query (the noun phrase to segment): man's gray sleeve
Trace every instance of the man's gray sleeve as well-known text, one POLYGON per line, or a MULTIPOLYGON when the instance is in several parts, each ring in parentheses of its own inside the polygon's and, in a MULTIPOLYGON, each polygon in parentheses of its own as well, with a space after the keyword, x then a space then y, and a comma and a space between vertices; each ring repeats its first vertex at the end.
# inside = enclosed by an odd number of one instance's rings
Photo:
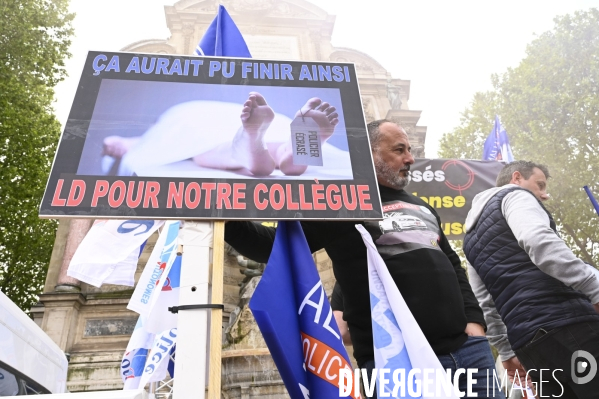
POLYGON ((520 247, 525 250, 534 264, 543 272, 559 280, 565 284, 587 295, 593 305, 599 302, 599 282, 590 266, 586 264, 576 257, 561 238, 550 228, 549 217, 539 204, 533 195, 523 190, 517 190, 505 196, 502 205, 502 212, 520 247))
POLYGON ((486 335, 490 343, 498 350, 501 360, 505 361, 515 356, 507 337, 507 329, 496 309, 493 299, 479 276, 474 268, 467 262, 468 275, 470 284, 475 295, 483 311, 487 327, 486 335))

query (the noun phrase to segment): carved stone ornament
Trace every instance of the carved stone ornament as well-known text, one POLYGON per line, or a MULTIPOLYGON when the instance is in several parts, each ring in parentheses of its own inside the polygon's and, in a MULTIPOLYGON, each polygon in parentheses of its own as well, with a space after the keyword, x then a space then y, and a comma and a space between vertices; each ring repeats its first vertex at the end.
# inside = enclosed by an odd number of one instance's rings
POLYGON ((388 119, 392 120, 390 121, 400 126, 408 133, 407 129, 406 128, 403 124, 400 118, 398 117, 390 117, 390 119, 388 115, 388 119))
POLYGON ((392 110, 400 110, 402 103, 401 95, 403 90, 400 86, 394 85, 393 86, 392 82, 387 82, 387 96, 392 110))
POLYGON ((272 13, 273 15, 282 16, 292 15, 291 7, 286 3, 277 3, 272 13))
POLYGON ((348 63, 349 61, 349 60, 343 57, 335 57, 337 58, 330 60, 334 62, 348 63))
POLYGON ((362 97, 362 103, 365 116, 367 123, 372 121, 375 119, 372 110, 372 105, 371 107, 372 102, 370 98, 368 98, 362 97))
POLYGON ((312 14, 298 7, 291 7, 288 3, 278 2, 271 11, 270 15, 274 16, 285 17, 295 17, 295 18, 312 16, 312 14))
POLYGON ((186 8, 186 10, 190 10, 204 12, 209 12, 211 13, 218 10, 219 1, 217 0, 210 0, 208 1, 200 2, 190 6, 186 8))
POLYGON ((184 23, 182 27, 182 32, 184 36, 186 36, 193 35, 193 34, 195 30, 195 25, 192 23, 184 23))
POLYGON ((232 10, 242 13, 263 13, 272 9, 276 2, 276 0, 233 0, 226 3, 232 10))
POLYGON ((373 71, 373 67, 370 65, 363 63, 357 63, 356 65, 356 69, 359 71, 364 71, 371 72, 373 71))

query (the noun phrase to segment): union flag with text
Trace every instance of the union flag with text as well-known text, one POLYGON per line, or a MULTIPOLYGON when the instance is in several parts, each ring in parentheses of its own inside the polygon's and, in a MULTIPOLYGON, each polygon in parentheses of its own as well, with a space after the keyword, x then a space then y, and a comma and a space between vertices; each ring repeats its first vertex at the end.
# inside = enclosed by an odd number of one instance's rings
MULTIPOLYGON (((263 276, 250 302, 250 307, 288 391, 291 399, 326 399, 339 396, 339 370, 345 368, 353 371, 330 306, 300 224, 300 222, 279 222, 272 251, 263 276)), ((350 396, 355 399, 360 396, 350 396)))

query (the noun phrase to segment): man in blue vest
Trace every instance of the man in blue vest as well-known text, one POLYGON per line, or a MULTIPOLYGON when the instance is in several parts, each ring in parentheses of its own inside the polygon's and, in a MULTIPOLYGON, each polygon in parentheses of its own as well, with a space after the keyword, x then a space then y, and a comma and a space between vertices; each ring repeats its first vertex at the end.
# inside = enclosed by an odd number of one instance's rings
POLYGON ((498 350, 504 366, 512 376, 518 370, 520 378, 528 370, 529 376, 535 384, 539 397, 586 398, 599 398, 599 378, 596 374, 599 355, 599 282, 592 267, 579 260, 557 234, 555 222, 541 202, 549 199, 546 191, 549 174, 546 167, 532 162, 517 161, 504 166, 497 179, 497 187, 485 191, 476 196, 466 221, 466 235, 464 241, 464 252, 469 262, 469 278, 475 294, 483 310, 488 328, 487 337, 498 350))

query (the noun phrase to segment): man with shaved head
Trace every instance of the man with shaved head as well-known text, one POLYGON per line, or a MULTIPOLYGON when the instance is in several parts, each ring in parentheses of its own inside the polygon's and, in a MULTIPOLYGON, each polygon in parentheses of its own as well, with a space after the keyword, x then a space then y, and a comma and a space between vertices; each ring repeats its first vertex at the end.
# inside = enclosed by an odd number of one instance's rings
MULTIPOLYGON (((407 134, 402 127, 388 120, 377 120, 367 125, 385 220, 362 222, 385 262, 394 281, 424 334, 444 368, 450 369, 452 375, 458 369, 479 369, 472 377, 477 380, 471 389, 477 398, 487 397, 487 386, 492 396, 494 362, 485 333, 484 317, 470 286, 459 258, 452 249, 440 226, 441 222, 435 210, 419 198, 403 190, 410 181, 409 172, 414 160, 407 134)), ((312 253, 324 247, 332 261, 334 274, 343 294, 344 318, 347 322, 358 365, 371 371, 374 367, 373 330, 368 281, 367 251, 361 236, 355 227, 356 221, 324 222, 306 221, 301 223, 312 253)), ((257 261, 266 262, 271 251, 275 233, 273 229, 249 222, 228 222, 224 239, 242 254, 257 261)), ((459 376, 459 390, 467 393, 466 374, 459 376)), ((494 398, 505 398, 496 386, 494 398)))

